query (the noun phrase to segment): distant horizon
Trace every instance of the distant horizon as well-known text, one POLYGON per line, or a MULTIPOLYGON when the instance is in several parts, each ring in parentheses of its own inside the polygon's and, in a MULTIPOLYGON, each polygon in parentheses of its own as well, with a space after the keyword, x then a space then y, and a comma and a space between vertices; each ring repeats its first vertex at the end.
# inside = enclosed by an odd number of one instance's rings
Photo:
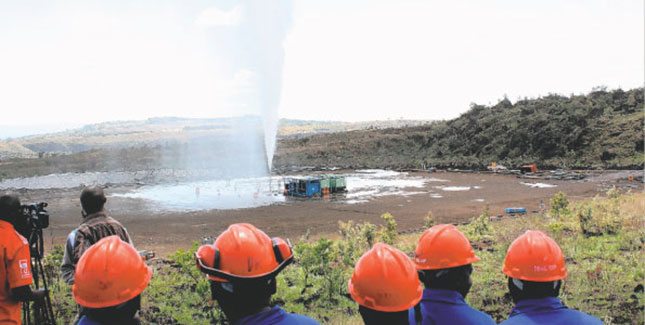
MULTIPOLYGON (((251 114, 243 114, 245 115, 231 116, 188 117, 172 115, 164 116, 153 116, 137 119, 119 119, 107 120, 95 122, 79 123, 54 123, 20 124, 16 125, 0 124, 0 141, 5 141, 10 139, 57 133, 74 130, 93 125, 97 125, 106 123, 127 122, 144 122, 153 119, 173 119, 202 120, 240 118, 246 116, 262 116, 251 114), (33 129, 37 130, 31 131, 33 129)), ((286 120, 310 122, 343 123, 361 123, 372 122, 395 121, 435 121, 450 120, 456 118, 469 110, 467 110, 452 118, 436 119, 410 118, 406 117, 377 119, 355 120, 351 120, 331 119, 327 120, 315 119, 306 119, 284 116, 279 116, 279 121, 286 120)), ((620 89, 626 91, 645 87, 643 86, 628 88, 617 87, 615 88, 609 88, 605 86, 597 86, 587 91, 573 94, 550 93, 532 97, 508 98, 512 103, 525 99, 535 99, 553 95, 568 97, 572 95, 576 96, 588 94, 599 88, 605 88, 608 92, 620 89)), ((496 104, 504 98, 504 94, 496 103, 471 103, 473 104, 489 106, 496 104)))

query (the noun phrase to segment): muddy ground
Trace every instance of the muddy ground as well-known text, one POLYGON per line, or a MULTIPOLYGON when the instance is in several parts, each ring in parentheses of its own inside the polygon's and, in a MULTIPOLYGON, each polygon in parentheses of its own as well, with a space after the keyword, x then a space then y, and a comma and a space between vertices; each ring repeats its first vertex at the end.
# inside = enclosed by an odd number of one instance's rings
MULTIPOLYGON (((477 215, 488 205, 492 215, 502 215, 505 207, 524 207, 531 212, 548 207, 549 198, 558 191, 563 191, 573 200, 592 197, 603 193, 614 184, 622 189, 643 190, 643 183, 627 181, 627 175, 641 175, 643 171, 622 171, 595 174, 582 181, 534 180, 520 179, 513 175, 500 175, 485 173, 454 173, 450 172, 422 173, 411 173, 412 176, 443 179, 448 182, 428 182, 421 191, 436 193, 433 198, 429 193, 406 196, 386 196, 373 199, 368 203, 350 204, 318 199, 310 200, 289 200, 283 204, 248 209, 187 212, 154 212, 143 202, 118 198, 109 198, 107 207, 111 214, 127 227, 137 248, 155 251, 158 255, 165 256, 180 248, 188 248, 194 241, 198 241, 205 236, 215 236, 232 223, 249 222, 264 230, 271 236, 279 236, 297 239, 308 231, 314 236, 336 234, 339 221, 353 220, 380 223, 380 214, 390 211, 395 217, 401 231, 417 229, 422 226, 424 218, 429 210, 439 222, 462 223, 477 215), (476 187, 466 191, 444 191, 435 187, 443 185, 453 187, 465 186, 476 187), (553 188, 532 188, 520 182, 557 184, 553 188)), ((45 232, 47 245, 64 243, 66 235, 80 222, 79 188, 62 190, 23 190, 19 192, 23 202, 48 201, 51 215, 51 225, 45 232)), ((128 190, 123 187, 107 188, 107 193, 128 190)), ((421 189, 409 189, 416 192, 421 189)))

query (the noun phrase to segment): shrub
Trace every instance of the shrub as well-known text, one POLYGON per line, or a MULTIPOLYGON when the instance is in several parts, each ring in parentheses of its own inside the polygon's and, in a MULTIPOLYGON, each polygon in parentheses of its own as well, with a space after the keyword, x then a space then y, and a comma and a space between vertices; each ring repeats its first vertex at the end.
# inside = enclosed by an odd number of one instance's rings
POLYGON ((615 198, 607 202, 602 202, 598 200, 595 200, 590 203, 581 206, 577 212, 577 217, 580 229, 585 236, 598 236, 606 234, 615 234, 619 233, 622 227, 618 203, 615 198))
POLYGON ((566 196, 566 194, 560 191, 555 194, 550 200, 551 206, 550 215, 555 218, 559 218, 566 215, 570 214, 569 206, 569 202, 566 196))
POLYGON ((390 213, 386 213, 381 216, 385 224, 381 226, 379 233, 382 241, 387 244, 393 245, 397 238, 398 233, 397 230, 397 224, 395 218, 390 213))
POLYGON ((424 219, 424 228, 426 229, 430 228, 436 224, 436 222, 431 211, 428 211, 428 212, 424 219))
POLYGON ((491 243, 493 242, 492 231, 492 226, 490 222, 490 215, 488 206, 486 206, 482 212, 478 217, 473 218, 469 224, 464 227, 464 230, 467 236, 471 241, 476 242, 491 243))

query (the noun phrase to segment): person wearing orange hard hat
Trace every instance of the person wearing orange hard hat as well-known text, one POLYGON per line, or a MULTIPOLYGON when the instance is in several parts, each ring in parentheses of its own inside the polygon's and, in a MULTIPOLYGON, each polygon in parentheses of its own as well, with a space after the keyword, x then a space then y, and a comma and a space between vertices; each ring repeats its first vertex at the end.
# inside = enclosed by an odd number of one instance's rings
POLYGON ((366 325, 379 324, 408 324, 408 310, 416 305, 422 298, 422 288, 417 275, 415 265, 407 255, 399 250, 383 243, 377 243, 358 260, 348 284, 348 290, 353 300, 359 304, 359 311, 366 325))
POLYGON ((272 295, 276 293, 276 275, 293 261, 293 254, 290 244, 280 238, 271 238, 262 231, 250 224, 233 224, 218 237, 213 244, 200 246, 195 255, 197 266, 200 271, 206 274, 210 282, 212 298, 217 301, 229 322, 233 324, 256 324, 261 325, 268 324, 291 325, 301 324, 305 325, 318 324, 315 320, 305 316, 288 313, 278 306, 271 306, 270 301, 272 295))
POLYGON ((140 308, 140 296, 149 283, 153 272, 145 263, 142 258, 133 246, 115 235, 103 238, 84 252, 77 264, 72 292, 76 302, 84 308, 83 316, 79 320, 78 325, 101 325, 116 324, 129 325, 140 324, 137 314, 140 308))
POLYGON ((556 242, 548 236, 542 232, 529 230, 515 240, 508 249, 504 262, 503 271, 508 277, 508 285, 511 296, 515 304, 508 320, 501 323, 506 325, 523 324, 603 324, 599 319, 579 311, 567 308, 558 297, 563 279, 567 278, 567 272, 564 255, 556 242))
POLYGON ((497 324, 490 316, 473 308, 466 303, 465 298, 469 292, 472 285, 471 276, 473 270, 472 263, 479 261, 468 239, 455 226, 448 224, 440 224, 427 229, 420 238, 416 247, 414 260, 419 274, 419 278, 425 287, 420 305, 416 308, 409 311, 409 319, 411 323, 419 321, 423 324, 449 324, 453 325, 468 324, 497 324))

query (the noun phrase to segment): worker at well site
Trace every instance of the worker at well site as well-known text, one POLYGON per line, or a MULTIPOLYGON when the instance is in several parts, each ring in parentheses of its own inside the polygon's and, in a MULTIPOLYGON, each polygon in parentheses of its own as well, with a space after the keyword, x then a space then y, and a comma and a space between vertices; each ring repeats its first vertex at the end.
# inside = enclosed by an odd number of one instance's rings
POLYGON ((519 324, 603 324, 600 320, 585 313, 567 308, 558 297, 560 292, 562 281, 568 275, 563 254, 557 243, 545 234, 539 231, 528 231, 519 237, 510 245, 504 262, 503 271, 508 277, 508 285, 511 296, 515 304, 508 320, 501 323, 506 325, 519 324))
POLYGON ((104 208, 106 201, 106 197, 102 188, 98 187, 87 187, 82 190, 80 198, 83 219, 80 225, 68 235, 65 248, 63 262, 61 266, 61 271, 63 279, 69 284, 73 284, 76 265, 83 253, 91 246, 96 243, 101 239, 109 236, 116 235, 128 243, 132 243, 126 228, 116 220, 108 216, 104 208))
POLYGON ((34 301, 38 303, 43 301, 46 294, 44 290, 32 291, 30 287, 32 282, 30 249, 26 239, 15 230, 21 228, 26 220, 21 213, 21 204, 19 198, 13 195, 5 195, 0 197, 0 324, 21 324, 21 302, 34 301))
POLYGON ((271 238, 262 231, 250 224, 233 224, 218 237, 213 244, 201 246, 196 253, 197 267, 206 274, 210 282, 212 298, 217 301, 230 324, 255 324, 262 325, 267 324, 290 325, 300 324, 309 325, 318 323, 314 320, 305 316, 288 313, 278 306, 270 306, 271 296, 276 293, 276 275, 293 261, 293 253, 289 244, 280 238, 271 238))
POLYGON ((397 249, 382 243, 377 243, 358 260, 348 284, 348 289, 352 299, 359 304, 359 311, 365 324, 369 325, 376 324, 408 324, 408 310, 418 304, 422 297, 423 290, 418 278, 417 271, 413 262, 406 254, 397 249))
POLYGON ((416 248, 414 261, 419 272, 419 278, 425 287, 419 309, 410 309, 409 318, 411 323, 421 318, 423 324, 449 324, 453 325, 468 324, 497 324, 490 316, 473 308, 466 303, 465 298, 469 292, 472 285, 471 276, 473 270, 472 263, 479 261, 468 239, 454 225, 442 224, 431 227, 424 232, 420 238, 416 248))
POLYGON ((76 302, 83 307, 83 314, 77 324, 82 325, 110 325, 114 324, 125 325, 141 324, 137 315, 140 308, 141 294, 147 286, 152 276, 152 272, 132 245, 123 241, 117 236, 110 236, 102 239, 85 251, 78 263, 75 275, 75 280, 72 288, 73 296, 76 302))

